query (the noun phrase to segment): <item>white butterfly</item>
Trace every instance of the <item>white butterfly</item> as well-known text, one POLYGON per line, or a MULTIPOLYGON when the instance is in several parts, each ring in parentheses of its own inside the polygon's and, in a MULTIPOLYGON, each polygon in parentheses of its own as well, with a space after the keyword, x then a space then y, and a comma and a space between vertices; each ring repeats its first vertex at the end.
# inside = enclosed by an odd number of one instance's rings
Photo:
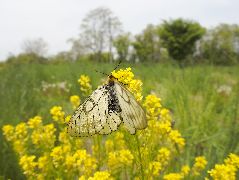
POLYGON ((93 135, 96 134, 108 134, 112 132, 117 130, 119 125, 123 122, 126 128, 131 134, 135 134, 136 129, 144 129, 147 125, 146 116, 145 112, 141 106, 136 100, 132 94, 111 74, 109 77, 108 83, 102 86, 97 89, 86 99, 84 103, 80 105, 71 118, 68 124, 68 133, 72 136, 76 136, 80 137, 93 135))

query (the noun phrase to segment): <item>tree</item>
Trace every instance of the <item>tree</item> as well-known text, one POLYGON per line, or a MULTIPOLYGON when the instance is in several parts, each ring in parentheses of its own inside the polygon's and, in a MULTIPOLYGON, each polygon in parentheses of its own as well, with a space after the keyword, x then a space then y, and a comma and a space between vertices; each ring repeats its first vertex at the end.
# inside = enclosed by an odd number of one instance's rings
POLYGON ((128 60, 129 58, 129 50, 131 43, 130 37, 130 33, 125 33, 127 34, 122 34, 118 36, 114 39, 113 44, 116 49, 118 55, 118 59, 122 61, 128 60))
POLYGON ((103 51, 109 51, 109 61, 112 61, 112 53, 113 41, 116 36, 121 32, 121 24, 118 18, 114 16, 110 9, 106 8, 98 8, 89 12, 83 20, 81 27, 80 39, 83 44, 87 50, 96 55, 97 60, 101 62, 101 56, 103 51))
POLYGON ((205 32, 205 30, 199 23, 188 20, 178 19, 174 20, 164 21, 160 27, 159 25, 159 32, 158 30, 161 40, 163 41, 163 45, 167 48, 170 56, 175 59, 181 61, 194 52, 195 48, 196 41, 197 41, 202 37, 205 32))
POLYGON ((204 38, 200 41, 200 45, 199 52, 201 56, 209 61, 210 63, 215 64, 227 65, 236 63, 238 61, 239 55, 239 25, 234 25, 222 24, 210 30, 209 29, 204 38))
POLYGON ((79 59, 81 57, 85 56, 88 52, 87 50, 81 41, 81 39, 74 39, 72 38, 67 41, 67 42, 72 44, 70 51, 69 50, 70 59, 75 60, 79 59))
POLYGON ((160 48, 161 46, 159 36, 157 33, 157 29, 156 27, 152 25, 148 25, 146 28, 142 33, 135 36, 135 40, 132 44, 133 48, 134 47, 136 57, 140 62, 150 61, 154 62, 159 61, 160 57, 160 48))
POLYGON ((41 38, 37 38, 39 39, 29 39, 24 41, 22 45, 22 47, 23 53, 28 54, 34 54, 42 57, 46 56, 48 49, 48 44, 41 38))

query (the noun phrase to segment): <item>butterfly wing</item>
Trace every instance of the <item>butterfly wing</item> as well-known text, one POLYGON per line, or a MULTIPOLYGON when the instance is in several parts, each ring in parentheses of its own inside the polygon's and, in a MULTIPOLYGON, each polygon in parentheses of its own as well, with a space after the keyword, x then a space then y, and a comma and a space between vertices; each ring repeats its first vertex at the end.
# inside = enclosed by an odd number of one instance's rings
POLYGON ((126 127, 130 132, 131 134, 135 134, 135 130, 138 129, 142 129, 146 128, 147 124, 146 115, 144 110, 141 106, 136 100, 134 96, 120 83, 116 81, 115 82, 115 90, 117 95, 118 101, 119 99, 119 104, 122 110, 121 115, 121 116, 126 127))
POLYGON ((88 136, 96 134, 108 134, 117 129, 121 122, 120 115, 116 112, 108 112, 108 91, 106 87, 108 85, 103 85, 97 89, 86 99, 84 103, 79 106, 71 118, 68 124, 68 133, 72 136, 76 136, 81 137, 88 136))

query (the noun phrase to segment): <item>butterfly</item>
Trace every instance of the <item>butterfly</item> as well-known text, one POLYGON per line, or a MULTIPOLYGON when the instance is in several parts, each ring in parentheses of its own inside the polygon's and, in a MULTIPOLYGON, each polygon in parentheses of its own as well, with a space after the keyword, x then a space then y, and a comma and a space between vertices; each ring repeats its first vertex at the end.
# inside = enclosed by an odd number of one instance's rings
POLYGON ((126 128, 131 134, 135 134, 136 129, 142 129, 146 128, 147 124, 145 111, 142 107, 137 101, 132 93, 128 91, 126 87, 120 82, 112 74, 108 76, 108 82, 101 86, 94 91, 76 110, 68 123, 68 132, 71 136, 82 137, 90 136, 96 134, 109 134, 112 132, 117 130, 122 122, 126 128))

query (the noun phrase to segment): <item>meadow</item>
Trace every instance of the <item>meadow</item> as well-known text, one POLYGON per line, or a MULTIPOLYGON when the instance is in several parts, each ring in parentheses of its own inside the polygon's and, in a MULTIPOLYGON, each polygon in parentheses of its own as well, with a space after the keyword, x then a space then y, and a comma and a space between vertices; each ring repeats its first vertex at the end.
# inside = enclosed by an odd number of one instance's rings
MULTIPOLYGON (((239 66, 215 66, 205 65, 189 66, 182 68, 174 64, 132 64, 122 63, 120 68, 124 68, 131 67, 135 77, 143 82, 142 93, 144 97, 149 94, 153 94, 161 98, 161 102, 162 106, 170 110, 170 114, 173 122, 172 129, 178 129, 185 141, 185 146, 178 156, 173 158, 174 162, 169 163, 166 172, 178 172, 183 164, 193 168, 195 157, 202 156, 206 158, 207 162, 206 166, 197 177, 188 177, 188 179, 201 179, 208 174, 207 171, 214 168, 215 164, 223 163, 230 153, 239 154, 239 66)), ((15 126, 21 122, 26 122, 31 118, 37 115, 43 117, 43 124, 51 123, 53 121, 49 110, 54 106, 60 106, 70 113, 74 112, 68 98, 72 95, 79 95, 82 103, 84 96, 77 81, 82 74, 84 74, 90 77, 93 90, 103 83, 107 78, 94 70, 109 73, 114 69, 114 64, 82 62, 60 62, 62 63, 36 64, 38 63, 12 65, 2 66, 0 70, 0 124, 1 130, 4 125, 9 124, 15 126)), ((1 131, 0 136, 0 179, 25 179, 22 171, 18 164, 18 155, 14 152, 11 144, 6 140, 1 131)), ((125 175, 119 177, 143 177, 137 173, 133 176, 130 171, 125 171, 125 175)), ((125 135, 128 140, 133 137, 125 135)))

